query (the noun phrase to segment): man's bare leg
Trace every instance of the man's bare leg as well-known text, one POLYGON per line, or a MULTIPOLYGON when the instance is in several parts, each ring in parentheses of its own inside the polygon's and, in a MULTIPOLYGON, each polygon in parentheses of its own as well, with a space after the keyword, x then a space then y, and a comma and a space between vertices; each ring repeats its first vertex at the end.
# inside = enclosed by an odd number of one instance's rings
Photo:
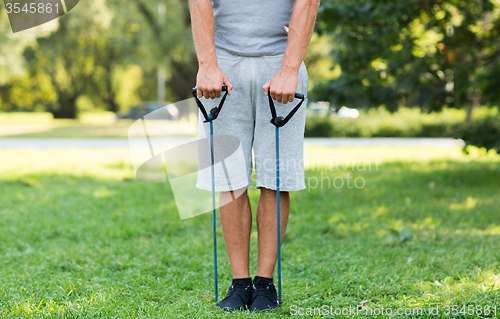
POLYGON ((227 250, 233 275, 233 279, 240 278, 250 278, 249 267, 249 254, 250 238, 252 222, 252 212, 246 188, 243 190, 238 190, 234 192, 220 192, 220 202, 222 206, 220 208, 220 218, 227 250), (224 202, 228 204, 223 205, 224 202))
MULTIPOLYGON (((261 192, 257 212, 258 242, 258 261, 257 276, 269 278, 272 278, 277 258, 277 242, 276 197, 276 191, 264 188, 261 188, 261 192)), ((290 201, 288 192, 280 192, 280 198, 281 242, 282 242, 285 234, 289 213, 289 205, 290 201)))

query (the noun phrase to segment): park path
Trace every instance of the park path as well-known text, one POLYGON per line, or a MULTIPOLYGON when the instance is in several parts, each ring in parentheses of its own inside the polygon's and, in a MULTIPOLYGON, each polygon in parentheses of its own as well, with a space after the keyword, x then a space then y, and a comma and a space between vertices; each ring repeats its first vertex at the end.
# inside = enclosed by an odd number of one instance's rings
MULTIPOLYGON (((0 138, 0 149, 88 149, 128 148, 129 143, 127 138, 0 138)), ((305 138, 305 146, 348 147, 451 147, 464 146, 464 142, 460 139, 444 138, 305 138)), ((162 145, 169 148, 193 141, 193 138, 158 138, 157 141, 162 145)))

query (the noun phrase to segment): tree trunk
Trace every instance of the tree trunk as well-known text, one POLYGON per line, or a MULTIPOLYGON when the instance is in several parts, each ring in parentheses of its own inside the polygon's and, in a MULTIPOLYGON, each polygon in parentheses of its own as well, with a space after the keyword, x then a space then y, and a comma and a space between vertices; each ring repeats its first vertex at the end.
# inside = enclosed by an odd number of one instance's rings
POLYGON ((112 44, 109 45, 108 50, 105 61, 103 61, 104 67, 106 71, 105 82, 106 91, 104 95, 106 96, 105 101, 108 105, 108 110, 117 114, 119 105, 116 102, 116 93, 113 87, 113 61, 115 57, 113 50, 112 44))
POLYGON ((65 97, 59 92, 58 97, 59 95, 59 108, 57 109, 51 109, 50 112, 52 113, 54 118, 75 119, 77 114, 76 109, 76 100, 78 96, 65 97))
MULTIPOLYGON (((173 61, 171 65, 171 70, 172 74, 170 79, 167 82, 168 87, 171 89, 173 96, 171 97, 174 101, 178 101, 190 98, 192 97, 191 90, 196 84, 195 82, 198 69, 198 62, 196 56, 192 55, 189 62, 177 62, 173 61)), ((180 117, 188 116, 192 112, 197 111, 196 107, 193 109, 179 109, 180 117)))
POLYGON ((466 123, 467 125, 471 125, 473 121, 473 110, 480 106, 481 100, 481 96, 480 94, 476 94, 474 89, 470 88, 469 93, 467 97, 470 102, 469 104, 465 106, 467 114, 466 119, 466 123))
POLYGON ((116 93, 114 89, 113 88, 112 81, 111 68, 106 68, 108 73, 106 77, 106 92, 104 93, 105 97, 104 99, 106 103, 108 106, 108 110, 117 114, 119 106, 116 102, 116 93))
POLYGON ((120 110, 118 110, 118 105, 119 104, 115 103, 114 99, 112 99, 108 101, 109 111, 116 113, 120 110))
POLYGON ((465 121, 467 125, 473 124, 472 123, 472 116, 474 108, 474 105, 472 104, 468 104, 466 107, 467 116, 465 121))

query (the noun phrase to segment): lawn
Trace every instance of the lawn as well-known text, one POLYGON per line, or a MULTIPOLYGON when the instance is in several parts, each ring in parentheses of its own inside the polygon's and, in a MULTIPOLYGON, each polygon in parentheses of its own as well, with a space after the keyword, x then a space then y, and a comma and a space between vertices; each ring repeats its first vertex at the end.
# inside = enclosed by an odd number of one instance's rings
MULTIPOLYGON (((270 316, 289 316, 297 310, 324 306, 339 308, 360 307, 362 313, 383 309, 440 307, 441 315, 454 304, 457 318, 472 318, 466 313, 489 309, 489 317, 500 316, 500 196, 500 156, 472 150, 471 155, 464 155, 459 148, 306 148, 306 156, 308 190, 293 193, 290 222, 282 250, 284 305, 270 316)), ((146 183, 135 180, 127 149, 121 150, 16 151, 0 150, 0 318, 215 318, 223 315, 214 308, 211 232, 211 214, 180 221, 168 183, 146 183)), ((230 281, 229 265, 219 226, 219 283, 222 297, 230 281)), ((252 237, 252 276, 256 269, 256 235, 254 226, 252 237)), ((252 208, 256 209, 258 190, 250 189, 252 208)), ((244 312, 233 314, 227 317, 262 317, 244 312)), ((416 315, 407 318, 436 318, 430 314, 416 315)))
MULTIPOLYGON (((358 119, 332 117, 324 117, 322 113, 315 113, 309 108, 305 134, 308 137, 447 137, 454 136, 454 131, 465 122, 466 110, 460 109, 444 108, 442 112, 423 113, 417 108, 403 108, 392 114, 383 108, 361 109, 358 119)), ((82 113, 76 120, 64 119, 54 119, 50 113, 42 112, 24 113, 20 112, 0 113, 0 137, 58 138, 65 137, 87 138, 98 137, 116 138, 121 137, 125 139, 128 135, 128 130, 134 120, 116 120, 115 114, 111 112, 91 113, 82 113)), ((188 118, 184 117, 179 121, 158 121, 155 126, 159 127, 159 134, 163 136, 178 137, 191 137, 196 136, 197 128, 197 116, 193 112, 188 118)), ((498 110, 485 107, 479 107, 474 112, 474 121, 498 114, 498 110)), ((184 108, 183 103, 179 102, 178 108, 184 108)), ((151 134, 155 135, 155 132, 147 132, 151 134)))
MULTIPOLYGON (((54 119, 50 113, 0 113, 0 137, 41 138, 127 138, 129 129, 135 120, 122 119, 117 121, 115 114, 110 112, 94 113, 83 114, 77 119, 54 119)), ((164 120, 156 121, 155 126, 161 126, 161 135, 167 135, 171 137, 191 137, 196 135, 197 129, 197 117, 193 114, 189 119, 185 118, 178 121, 168 121, 164 120)))
MULTIPOLYGON (((445 108, 440 112, 427 113, 422 111, 418 108, 407 108, 401 107, 399 111, 394 113, 389 113, 383 106, 378 108, 364 109, 360 110, 359 118, 353 119, 333 117, 325 117, 320 113, 316 113, 316 116, 312 116, 307 120, 305 134, 308 137, 453 137, 457 135, 464 123, 466 118, 466 113, 464 109, 445 108)), ((489 116, 498 116, 498 109, 494 108, 480 107, 473 112, 473 120, 477 121, 489 116)))

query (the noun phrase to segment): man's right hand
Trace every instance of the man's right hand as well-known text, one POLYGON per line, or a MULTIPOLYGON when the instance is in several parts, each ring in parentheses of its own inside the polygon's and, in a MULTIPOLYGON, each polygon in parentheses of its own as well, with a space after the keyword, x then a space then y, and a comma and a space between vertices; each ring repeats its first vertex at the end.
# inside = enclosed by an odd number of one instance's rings
POLYGON ((197 81, 196 85, 197 89, 197 94, 199 98, 203 97, 212 99, 217 98, 221 96, 221 91, 223 83, 228 89, 228 93, 230 96, 233 86, 229 80, 220 68, 217 63, 211 63, 206 65, 200 64, 199 69, 197 76, 197 81))

